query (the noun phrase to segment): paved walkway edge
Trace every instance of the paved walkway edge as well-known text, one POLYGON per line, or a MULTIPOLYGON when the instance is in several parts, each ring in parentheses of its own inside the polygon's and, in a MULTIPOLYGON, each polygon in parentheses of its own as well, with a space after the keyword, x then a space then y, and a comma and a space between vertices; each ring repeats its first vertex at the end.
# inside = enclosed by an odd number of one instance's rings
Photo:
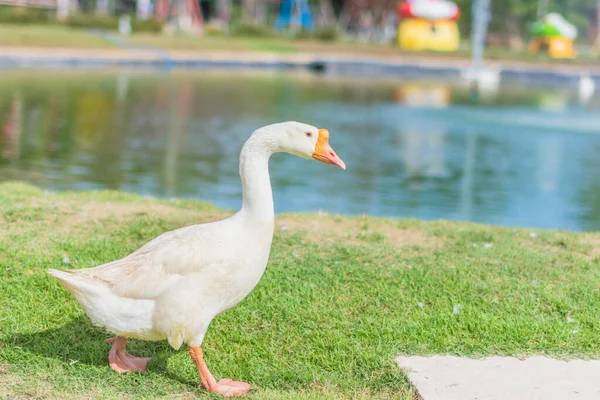
POLYGON ((423 400, 589 400, 600 399, 600 361, 586 361, 582 360, 564 361, 537 356, 522 360, 511 357, 490 357, 482 359, 472 359, 450 356, 433 356, 431 357, 398 357, 396 360, 400 367, 404 369, 423 400))

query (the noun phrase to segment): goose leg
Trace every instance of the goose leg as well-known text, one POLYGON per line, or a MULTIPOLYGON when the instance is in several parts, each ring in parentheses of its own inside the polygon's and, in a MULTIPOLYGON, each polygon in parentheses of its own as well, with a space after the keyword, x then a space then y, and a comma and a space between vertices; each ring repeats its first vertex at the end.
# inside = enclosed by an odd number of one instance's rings
POLYGON ((145 357, 135 357, 129 354, 125 349, 127 338, 119 336, 105 340, 106 343, 112 343, 112 347, 109 353, 109 364, 112 369, 118 373, 129 372, 146 372, 146 367, 151 358, 145 357))
POLYGON ((249 392, 251 385, 243 382, 235 381, 228 379, 223 379, 217 382, 209 370, 203 358, 203 353, 200 347, 193 348, 189 348, 189 352, 198 370, 201 377, 203 387, 208 391, 217 393, 225 397, 240 397, 245 396, 249 392))

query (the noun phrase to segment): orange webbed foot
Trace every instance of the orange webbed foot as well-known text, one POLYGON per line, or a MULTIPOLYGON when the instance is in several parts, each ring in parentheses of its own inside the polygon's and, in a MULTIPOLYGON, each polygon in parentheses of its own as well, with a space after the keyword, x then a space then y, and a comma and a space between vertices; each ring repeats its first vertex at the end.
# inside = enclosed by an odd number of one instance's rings
POLYGON ((247 383, 233 380, 229 379, 221 379, 213 386, 209 390, 221 395, 225 397, 242 397, 248 394, 251 387, 251 385, 247 383))
POLYGON ((207 367, 203 357, 203 353, 200 347, 189 348, 190 355, 195 363, 201 378, 203 387, 208 391, 216 393, 225 397, 243 397, 249 393, 251 385, 243 382, 235 381, 228 379, 222 379, 217 382, 207 367))
POLYGON ((112 369, 118 373, 131 372, 146 372, 147 365, 151 358, 145 357, 136 357, 131 355, 124 349, 127 342, 127 339, 123 337, 117 336, 117 337, 104 340, 107 343, 112 343, 112 347, 109 353, 109 364, 112 369))

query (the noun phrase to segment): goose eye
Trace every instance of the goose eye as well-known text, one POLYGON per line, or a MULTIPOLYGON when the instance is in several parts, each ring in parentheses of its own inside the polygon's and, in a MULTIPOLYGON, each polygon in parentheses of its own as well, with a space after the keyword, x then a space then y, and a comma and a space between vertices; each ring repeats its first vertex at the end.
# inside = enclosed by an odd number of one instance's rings
POLYGON ((312 137, 312 132, 306 132, 306 136, 308 137, 312 137))

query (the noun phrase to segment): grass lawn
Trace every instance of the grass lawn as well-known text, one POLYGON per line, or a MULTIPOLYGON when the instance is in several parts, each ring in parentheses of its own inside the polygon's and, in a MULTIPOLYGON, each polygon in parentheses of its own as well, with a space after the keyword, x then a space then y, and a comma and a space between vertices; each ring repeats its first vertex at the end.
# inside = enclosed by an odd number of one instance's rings
POLYGON ((70 48, 113 48, 115 47, 103 39, 89 35, 83 31, 62 26, 48 25, 14 25, 0 24, 0 46, 29 47, 70 48))
MULTIPOLYGON (((545 354, 562 358, 599 358, 600 350, 600 235, 504 228, 454 222, 427 222, 314 214, 277 216, 276 233, 270 263, 258 287, 238 306, 214 320, 204 342, 207 361, 217 378, 230 377, 254 384, 253 399, 412 399, 416 398, 404 374, 392 361, 400 354, 513 355, 545 354)), ((219 219, 231 213, 194 201, 150 199, 120 192, 47 193, 22 183, 0 183, 0 397, 63 398, 214 398, 200 389, 197 373, 186 351, 175 352, 164 342, 131 341, 129 351, 136 356, 152 356, 148 374, 117 375, 107 366, 108 334, 92 326, 70 294, 45 273, 48 268, 85 268, 124 256, 158 234, 185 225, 219 219)))
MULTIPOLYGON (((124 38, 135 45, 153 47, 172 51, 219 52, 309 53, 328 54, 360 54, 385 57, 402 56, 408 59, 432 58, 443 60, 470 59, 470 51, 462 50, 452 53, 426 52, 410 52, 404 51, 395 46, 359 43, 339 42, 327 42, 312 40, 296 40, 279 37, 230 37, 205 35, 200 37, 182 34, 164 34, 138 33, 124 38)), ((0 24, 0 47, 18 47, 115 49, 116 47, 107 40, 88 34, 81 30, 59 25, 20 25, 0 24)), ((500 48, 488 48, 485 57, 490 60, 500 60, 513 62, 544 63, 571 65, 597 65, 598 59, 589 55, 580 55, 577 60, 552 60, 545 54, 532 55, 526 52, 517 52, 500 48)))
MULTIPOLYGON (((164 34, 138 33, 124 38, 135 45, 153 47, 175 51, 248 52, 291 53, 304 52, 331 53, 363 53, 377 55, 397 55, 401 53, 400 49, 388 46, 337 42, 333 43, 310 40, 296 40, 274 37, 233 37, 205 35, 200 37, 192 35, 180 34, 164 34)), ((104 39, 89 34, 82 30, 59 25, 20 25, 0 24, 0 46, 15 47, 72 48, 95 48, 116 49, 115 45, 104 39)))

